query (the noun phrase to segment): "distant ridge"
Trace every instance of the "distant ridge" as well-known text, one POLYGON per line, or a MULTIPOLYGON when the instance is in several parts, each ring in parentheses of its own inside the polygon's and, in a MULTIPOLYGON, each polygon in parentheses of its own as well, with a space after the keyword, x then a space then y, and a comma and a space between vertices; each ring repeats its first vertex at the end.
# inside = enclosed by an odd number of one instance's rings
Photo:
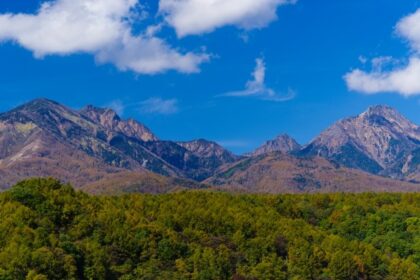
POLYGON ((336 164, 320 157, 301 158, 279 152, 274 152, 261 155, 260 156, 247 158, 225 167, 212 177, 205 181, 207 184, 224 189, 229 189, 254 193, 315 193, 338 192, 415 192, 420 191, 420 185, 411 183, 373 175, 359 170, 347 168, 336 164))

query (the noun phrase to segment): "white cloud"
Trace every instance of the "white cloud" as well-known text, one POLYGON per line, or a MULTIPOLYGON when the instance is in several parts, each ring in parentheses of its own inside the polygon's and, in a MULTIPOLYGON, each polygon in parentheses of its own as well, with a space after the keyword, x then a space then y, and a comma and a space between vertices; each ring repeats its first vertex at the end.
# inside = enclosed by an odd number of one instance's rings
POLYGON ((161 114, 165 115, 174 114, 178 112, 179 111, 178 104, 178 100, 176 99, 165 99, 154 97, 156 98, 150 98, 141 102, 140 105, 140 112, 144 114, 161 114))
POLYGON ((408 40, 413 51, 411 55, 407 60, 408 61, 405 65, 401 66, 398 60, 388 56, 375 58, 372 59, 372 69, 370 72, 359 69, 356 69, 344 76, 346 82, 349 89, 355 91, 368 94, 375 94, 384 92, 397 93, 406 96, 420 95, 420 9, 414 13, 400 20, 396 26, 396 30, 399 35, 408 40))
POLYGON ((402 68, 393 70, 388 72, 376 71, 369 73, 359 70, 355 70, 345 76, 346 81, 349 89, 360 91, 367 94, 374 94, 382 92, 396 92, 402 95, 407 96, 416 95, 420 94, 420 58, 412 57, 409 62, 408 65, 402 68))
POLYGON ((104 63, 113 63, 121 70, 131 70, 138 73, 152 74, 166 71, 174 69, 180 72, 187 73, 195 73, 200 71, 199 66, 210 59, 209 55, 205 54, 200 54, 190 53, 182 54, 172 48, 162 39, 155 37, 145 37, 141 36, 135 37, 129 34, 125 34, 117 44, 113 45, 98 52, 96 57, 99 62, 104 63))
POLYGON ((67 55, 77 53, 89 53, 94 55, 99 62, 116 64, 120 70, 129 70, 143 74, 150 74, 170 70, 175 70, 186 73, 197 72, 201 63, 209 60, 209 56, 205 54, 187 53, 182 53, 168 45, 165 41, 154 36, 155 30, 147 29, 145 33, 136 36, 132 34, 132 24, 138 15, 135 11, 138 6, 138 0, 57 0, 50 2, 45 2, 35 14, 0 14, 0 41, 13 41, 25 48, 32 51, 36 57, 42 57, 48 55, 67 55))
POLYGON ((419 8, 416 12, 401 19, 398 23, 396 27, 397 32, 403 37, 407 39, 410 43, 412 47, 415 51, 420 52, 420 10, 419 8))
POLYGON ((254 70, 252 74, 252 79, 247 82, 244 90, 238 91, 229 92, 222 95, 222 96, 239 97, 257 97, 264 100, 280 102, 289 100, 294 98, 295 94, 290 88, 286 95, 281 95, 277 93, 272 89, 266 86, 265 82, 266 70, 265 61, 261 58, 256 59, 256 60, 256 65, 254 70))
POLYGON ((376 57, 371 60, 372 68, 373 71, 376 72, 380 72, 384 70, 387 66, 391 66, 396 65, 398 64, 398 60, 395 59, 391 56, 379 56, 381 57, 376 57))
POLYGON ((277 8, 282 5, 297 3, 297 0, 160 0, 159 10, 164 16, 167 22, 176 29, 178 36, 182 37, 188 35, 193 35, 211 32, 215 29, 227 25, 233 25, 243 29, 248 29, 261 28, 266 26, 271 22, 277 19, 277 8))

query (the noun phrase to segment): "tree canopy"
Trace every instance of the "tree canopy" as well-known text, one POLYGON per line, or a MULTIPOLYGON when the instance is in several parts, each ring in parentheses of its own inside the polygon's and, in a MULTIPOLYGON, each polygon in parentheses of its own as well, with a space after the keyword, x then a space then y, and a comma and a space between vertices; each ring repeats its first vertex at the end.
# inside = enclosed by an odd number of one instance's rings
POLYGON ((133 194, 118 196, 90 196, 52 179, 32 179, 20 183, 0 195, 0 279, 29 279, 33 280, 56 279, 231 279, 239 280, 254 279, 360 279, 414 280, 420 279, 420 194, 330 194, 308 195, 251 195, 204 191, 190 191, 161 195, 149 195, 133 194))

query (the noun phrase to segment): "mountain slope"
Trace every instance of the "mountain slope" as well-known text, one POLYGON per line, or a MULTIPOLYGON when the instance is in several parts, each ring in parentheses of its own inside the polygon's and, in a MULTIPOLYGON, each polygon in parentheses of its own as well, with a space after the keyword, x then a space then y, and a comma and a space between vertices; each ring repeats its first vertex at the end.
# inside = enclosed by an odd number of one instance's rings
POLYGON ((140 193, 159 194, 191 189, 206 189, 210 186, 190 180, 174 177, 169 177, 163 176, 150 172, 141 172, 123 171, 121 172, 108 174, 99 180, 82 186, 82 190, 92 194, 111 194, 111 195, 127 193, 140 193))
POLYGON ((260 147, 256 149, 253 153, 251 153, 252 156, 256 156, 272 152, 276 152, 291 153, 299 151, 301 149, 301 145, 297 143, 297 141, 288 135, 286 134, 282 134, 277 137, 273 140, 270 140, 266 142, 260 147))
POLYGON ((299 158, 279 152, 253 157, 247 158, 222 169, 215 175, 204 182, 223 189, 227 189, 259 193, 282 193, 286 192, 295 193, 336 192, 363 192, 372 191, 376 192, 411 191, 420 191, 420 185, 377 176, 353 169, 346 168, 332 163, 325 159, 319 157, 307 158, 299 158))
POLYGON ((120 172, 120 168, 111 166, 98 159, 92 157, 68 144, 59 142, 56 138, 46 135, 41 132, 34 132, 27 140, 22 142, 16 153, 11 153, 9 156, 0 158, 0 189, 6 189, 18 181, 30 177, 54 177, 64 181, 74 183, 76 187, 79 187, 111 173, 120 172))
POLYGON ((323 132, 312 142, 301 151, 301 155, 321 156, 340 163, 348 167, 360 169, 371 173, 400 178, 404 176, 403 166, 411 152, 420 147, 420 128, 405 118, 392 108, 385 106, 376 106, 370 108, 365 112, 356 117, 348 118, 338 122, 323 132))

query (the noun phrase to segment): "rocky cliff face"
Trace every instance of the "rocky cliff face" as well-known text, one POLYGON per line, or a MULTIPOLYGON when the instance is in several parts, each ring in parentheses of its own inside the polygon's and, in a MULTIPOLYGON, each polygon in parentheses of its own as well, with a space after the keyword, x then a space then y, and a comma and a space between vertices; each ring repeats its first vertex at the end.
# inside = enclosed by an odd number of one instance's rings
POLYGON ((250 154, 253 156, 257 156, 273 152, 280 152, 288 154, 289 153, 293 153, 299 151, 301 148, 300 144, 298 144, 296 140, 286 134, 282 134, 273 140, 268 141, 258 148, 252 153, 250 154))
POLYGON ((376 106, 370 108, 365 112, 356 117, 345 119, 338 122, 319 135, 316 139, 303 149, 301 155, 314 155, 321 156, 340 163, 346 166, 367 171, 372 173, 386 175, 394 177, 401 177, 405 174, 403 166, 412 152, 420 147, 420 128, 405 118, 392 108, 385 106, 376 106))

